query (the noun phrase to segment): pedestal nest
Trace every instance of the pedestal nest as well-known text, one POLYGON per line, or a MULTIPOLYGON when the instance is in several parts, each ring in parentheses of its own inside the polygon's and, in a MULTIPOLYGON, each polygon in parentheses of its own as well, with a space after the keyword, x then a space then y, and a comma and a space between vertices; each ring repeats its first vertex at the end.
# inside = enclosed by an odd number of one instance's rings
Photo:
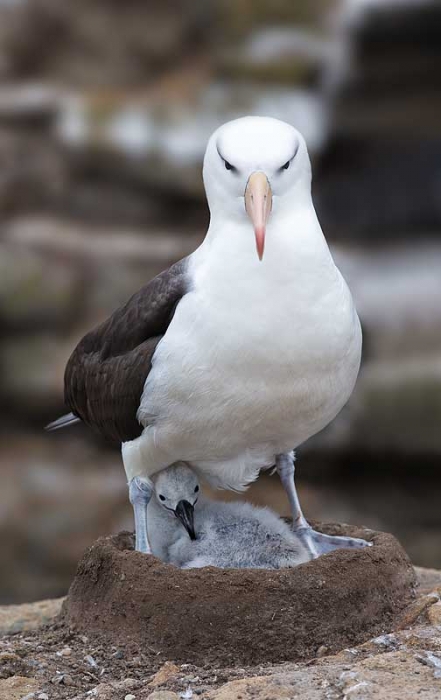
POLYGON ((346 534, 371 540, 374 546, 361 550, 339 550, 293 569, 267 570, 205 568, 188 570, 180 570, 153 557, 133 551, 133 536, 129 533, 99 539, 85 554, 80 562, 64 608, 66 622, 89 635, 97 635, 107 643, 122 645, 129 642, 155 649, 166 659, 202 665, 208 663, 224 666, 245 665, 312 658, 323 644, 331 652, 360 643, 378 634, 392 630, 399 614, 414 596, 415 576, 409 559, 395 538, 389 534, 340 525, 323 525, 318 528, 330 534, 346 534))

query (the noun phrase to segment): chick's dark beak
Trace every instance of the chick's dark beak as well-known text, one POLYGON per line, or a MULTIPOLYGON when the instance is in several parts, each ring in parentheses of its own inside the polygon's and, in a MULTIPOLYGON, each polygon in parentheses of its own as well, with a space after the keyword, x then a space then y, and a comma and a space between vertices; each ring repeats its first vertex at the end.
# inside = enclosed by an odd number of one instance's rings
POLYGON ((191 540, 196 540, 196 536, 194 528, 194 505, 185 500, 181 500, 177 505, 176 509, 174 512, 176 517, 180 520, 182 524, 185 528, 188 533, 191 540))

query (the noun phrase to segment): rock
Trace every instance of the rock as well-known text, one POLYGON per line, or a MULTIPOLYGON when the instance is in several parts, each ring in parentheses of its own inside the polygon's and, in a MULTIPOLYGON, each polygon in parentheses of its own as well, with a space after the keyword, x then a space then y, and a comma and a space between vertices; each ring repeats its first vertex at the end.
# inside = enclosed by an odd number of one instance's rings
MULTIPOLYGON (((0 253, 5 250, 5 256, 0 263, 0 320, 15 335, 26 335, 24 331, 52 333, 69 330, 73 337, 67 339, 66 352, 59 357, 61 375, 68 355, 83 333, 101 321, 149 280, 179 258, 186 256, 200 244, 203 235, 196 230, 187 236, 174 229, 162 229, 146 233, 133 228, 86 226, 57 217, 35 216, 18 218, 4 226, 4 245, 0 245, 0 253)), ((57 381, 57 387, 61 390, 62 381, 57 381)), ((63 344, 58 339, 58 347, 62 350, 63 344)))
POLYGON ((0 125, 0 157, 2 164, 2 177, 0 181, 0 212, 3 219, 19 211, 22 214, 28 211, 51 206, 61 197, 67 184, 67 177, 66 164, 52 134, 45 131, 35 133, 31 130, 19 130, 0 125))
POLYGON ((62 404, 62 393, 64 366, 68 359, 71 349, 70 345, 50 333, 45 332, 30 336, 12 337, 3 341, 0 351, 0 362, 5 369, 0 395, 1 400, 7 403, 10 411, 19 412, 29 417, 42 409, 56 411, 58 406, 62 404))
POLYGON ((70 656, 72 653, 72 649, 71 651, 70 647, 64 647, 64 648, 57 652, 56 651, 57 656, 64 657, 70 656))
POLYGON ((275 671, 271 676, 250 678, 228 683, 207 695, 207 700, 266 700, 270 698, 302 698, 302 700, 321 700, 325 698, 343 697, 348 699, 357 698, 361 700, 413 700, 421 694, 429 700, 436 700, 439 696, 439 684, 429 660, 425 668, 414 653, 407 651, 397 651, 373 656, 343 664, 333 660, 320 662, 311 667, 300 666, 286 671, 275 671))
POLYGON ((172 63, 179 65, 186 55, 189 45, 198 48, 210 40, 210 20, 214 9, 187 0, 155 2, 146 6, 141 0, 136 0, 123 8, 117 4, 110 5, 104 0, 95 0, 92 4, 84 0, 77 3, 74 12, 71 6, 51 0, 37 0, 29 4, 1 6, 0 23, 0 55, 1 77, 25 80, 33 77, 66 85, 70 83, 89 87, 143 84, 172 63))
POLYGON ((335 60, 329 60, 325 82, 333 95, 333 116, 326 145, 320 157, 315 178, 316 206, 325 231, 341 239, 377 241, 383 240, 386 231, 389 238, 413 231, 420 235, 422 227, 430 234, 438 230, 441 220, 438 191, 441 151, 441 132, 439 120, 435 118, 440 106, 439 96, 441 52, 440 5, 436 2, 414 3, 369 2, 361 3, 341 3, 340 21, 336 21, 335 60), (412 192, 412 197, 406 197, 405 192, 412 192))
POLYGON ((63 674, 63 684, 67 686, 74 686, 75 684, 75 683, 71 675, 69 674, 63 674))
POLYGON ((98 666, 97 662, 96 661, 92 656, 88 654, 88 655, 85 656, 84 659, 92 668, 97 668, 98 666))
POLYGON ((21 657, 14 653, 6 651, 2 652, 0 652, 0 664, 4 664, 6 662, 12 661, 16 661, 20 660, 21 657))
POLYGON ((317 658, 321 658, 329 654, 329 648, 325 645, 321 645, 317 650, 317 658))
POLYGON ((441 279, 439 272, 441 261, 441 246, 429 243, 416 254, 410 245, 395 247, 388 252, 359 249, 350 252, 338 246, 333 247, 333 254, 351 289, 363 328, 364 340, 362 369, 350 402, 338 418, 310 443, 313 450, 331 446, 355 450, 359 455, 374 450, 400 454, 437 454, 440 445, 437 419, 441 384, 441 361, 439 351, 439 339, 441 332, 441 308, 434 303, 441 295, 441 279))
POLYGON ((361 550, 339 550, 296 568, 271 571, 206 569, 180 570, 133 551, 127 544, 127 532, 116 538, 102 538, 88 550, 80 563, 65 606, 65 621, 91 636, 97 634, 119 647, 126 639, 151 647, 177 662, 213 663, 221 667, 314 658, 317 650, 325 641, 330 653, 384 631, 385 624, 391 628, 413 596, 414 575, 408 559, 392 536, 343 526, 329 526, 325 530, 334 534, 350 534, 371 539, 374 546, 361 550), (341 595, 341 579, 345 581, 343 599, 341 595), (135 598, 139 602, 135 610, 130 602, 135 598))
POLYGON ((359 247, 351 250, 339 245, 331 246, 336 261, 350 287, 365 333, 364 360, 390 361, 395 365, 398 357, 404 361, 413 359, 417 361, 421 358, 425 361, 439 354, 439 339, 441 331, 441 309, 434 301, 441 293, 441 279, 439 273, 441 262, 441 247, 438 243, 427 241, 417 251, 411 243, 402 243, 387 250, 359 247))
POLYGON ((60 598, 19 605, 0 606, 0 634, 9 634, 19 632, 28 632, 34 630, 51 621, 60 613, 64 598, 60 598))
POLYGON ((438 601, 432 605, 427 609, 427 616, 431 624, 437 626, 441 626, 441 602, 438 601))
MULTIPOLYGON (((103 532, 113 532, 133 526, 133 516, 128 497, 119 451, 81 439, 81 426, 70 428, 70 435, 53 434, 49 440, 41 430, 50 416, 43 416, 40 408, 38 432, 13 435, 3 442, 0 458, 0 475, 2 486, 2 560, 4 564, 0 578, 0 599, 6 603, 31 599, 39 596, 48 598, 67 590, 74 574, 78 561, 87 546, 103 532), (30 557, 16 557, 17 548, 30 552, 30 557), (39 551, 39 566, 35 569, 31 563, 39 551)), ((12 608, 0 608, 0 630, 5 614, 7 619, 12 608)), ((29 609, 34 616, 35 607, 18 607, 14 619, 29 609)), ((16 622, 17 632, 21 623, 16 622)), ((61 604, 61 600, 57 606, 57 613, 61 604)))
POLYGON ((357 403, 354 417, 352 439, 356 441, 360 450, 368 449, 380 451, 386 449, 391 453, 400 454, 407 447, 413 455, 428 453, 435 454, 439 445, 439 435, 437 418, 441 409, 441 358, 436 357, 432 359, 397 360, 394 366, 389 362, 367 363, 364 368, 353 401, 357 403), (407 428, 404 434, 403 425, 407 428))
MULTIPOLYGON (((208 694, 209 700, 238 700, 239 697, 242 700, 265 700, 268 698, 276 698, 282 700, 282 698, 293 698, 294 687, 283 684, 278 680, 269 679, 265 677, 255 677, 242 680, 233 681, 208 694)), ((296 696, 306 700, 306 696, 303 694, 296 696)), ((300 689, 296 684, 296 695, 300 689)))
POLYGON ((397 625, 399 629, 404 629, 414 624, 423 613, 439 600, 439 596, 435 591, 419 597, 404 610, 397 625))
POLYGON ((159 670, 154 676, 150 682, 149 685, 154 687, 162 685, 168 681, 171 678, 176 675, 180 672, 180 668, 171 662, 167 661, 159 670))
POLYGON ((37 681, 31 678, 19 676, 13 676, 9 678, 0 680, 0 700, 24 700, 25 697, 37 691, 38 687, 37 681))
POLYGON ((241 82, 237 83, 213 82, 210 86, 203 81, 183 96, 170 95, 169 100, 160 99, 160 110, 156 100, 141 100, 119 93, 105 95, 105 110, 99 94, 78 96, 71 102, 67 102, 60 114, 57 136, 69 162, 75 163, 76 172, 87 173, 92 166, 96 177, 123 180, 128 187, 162 191, 185 200, 205 201, 201 169, 201 164, 208 139, 213 131, 223 123, 242 114, 264 114, 294 123, 302 132, 311 151, 318 150, 323 138, 325 117, 322 97, 311 90, 297 90, 277 85, 267 86, 241 82))
POLYGON ((15 653, 5 651, 0 653, 0 679, 5 679, 12 676, 21 675, 26 676, 30 669, 25 660, 15 653))
MULTIPOLYGON (((90 689, 90 680, 75 696, 75 700, 84 700, 90 696, 102 700, 131 697, 138 700, 179 700, 190 695, 189 686, 183 691, 187 683, 191 684, 192 698, 201 697, 205 700, 272 700, 288 698, 301 698, 305 700, 332 700, 339 698, 362 700, 410 700, 422 696, 428 700, 438 700, 441 675, 440 627, 429 619, 431 610, 439 606, 436 591, 431 595, 434 600, 426 615, 409 616, 407 627, 371 638, 361 645, 348 647, 336 654, 316 657, 306 662, 265 663, 259 670, 259 675, 251 675, 256 666, 213 668, 205 664, 200 668, 184 664, 174 667, 169 661, 160 671, 177 669, 180 678, 169 676, 168 681, 174 690, 152 690, 144 683, 148 673, 148 664, 142 668, 139 678, 127 678, 119 680, 121 668, 112 668, 109 657, 114 653, 111 645, 106 650, 101 637, 97 650, 102 667, 107 669, 108 681, 90 689), (220 681, 224 683, 219 687, 213 687, 220 681), (182 678, 183 671, 189 674, 182 678)), ((36 680, 16 676, 0 681, 0 700, 46 700, 50 697, 66 696, 72 686, 64 687, 70 674, 56 673, 51 692, 40 692, 36 680)), ((48 668, 48 661, 53 673, 57 664, 50 641, 51 630, 46 637, 41 635, 1 640, 10 650, 0 652, 0 660, 10 661, 24 652, 32 658, 38 653, 40 663, 37 672, 40 685, 46 682, 40 674, 42 668, 48 668)), ((441 573, 418 571, 419 580, 439 580, 441 573)), ((71 664, 72 680, 80 686, 83 671, 71 664)), ((424 609, 428 594, 424 593, 421 597, 423 605, 417 599, 408 609, 424 609)), ((173 583, 168 578, 160 582, 164 590, 173 583)), ((78 654, 75 642, 76 632, 71 649, 78 654)), ((141 600, 137 605, 138 610, 146 603, 141 600)), ((30 673, 37 668, 30 664, 30 673)), ((344 601, 348 601, 345 590, 344 601)), ((189 644, 195 640, 189 638, 189 644)))
POLYGON ((133 695, 133 693, 127 693, 128 689, 133 690, 140 689, 141 683, 132 679, 126 679, 122 681, 115 681, 111 683, 101 683, 93 688, 90 694, 100 700, 115 700, 116 697, 126 699, 127 696, 137 698, 137 695, 133 695))
POLYGON ((0 125, 27 126, 37 126, 41 129, 49 127, 54 121, 58 111, 60 102, 60 97, 55 89, 45 86, 36 84, 22 85, 11 85, 0 88, 0 125))
MULTIPOLYGON (((11 240, 12 236, 8 241, 2 240, 0 247, 0 321, 5 331, 16 333, 25 329, 29 332, 44 329, 65 329, 71 326, 81 308, 82 291, 84 282, 81 269, 65 256, 56 256, 48 251, 33 251, 19 242, 11 240)), ((60 227, 57 225, 57 233, 60 237, 60 227)))
POLYGON ((317 80, 317 76, 328 56, 329 48, 328 43, 324 39, 296 26, 265 28, 258 30, 246 36, 236 49, 229 47, 219 60, 219 70, 233 80, 242 80, 261 81, 269 83, 296 85, 310 85, 317 80))
MULTIPOLYGON (((183 232, 176 228, 157 228, 147 232, 128 226, 89 226, 56 216, 35 215, 31 217, 18 217, 4 224, 3 236, 5 255, 10 250, 15 255, 35 256, 34 270, 37 265, 44 265, 48 268, 57 259, 63 262, 62 270, 68 275, 68 262, 74 264, 83 285, 85 275, 81 273, 84 267, 92 268, 94 275, 99 264, 114 265, 127 266, 134 277, 132 287, 138 281, 139 267, 144 271, 144 282, 181 257, 187 255, 202 242, 204 231, 183 232)), ((13 257, 10 253, 8 261, 13 257)))
POLYGON ((263 27, 271 27, 302 26, 310 28, 316 28, 321 27, 324 15, 333 5, 332 0, 319 0, 315 2, 298 2, 294 3, 289 0, 280 0, 276 3, 257 3, 252 0, 243 0, 239 3, 222 3, 220 7, 226 36, 231 39, 248 35, 251 31, 255 31, 263 27))
POLYGON ((415 572, 416 574, 420 592, 424 594, 428 593, 436 589, 441 590, 441 573, 439 570, 420 567, 415 567, 415 572))

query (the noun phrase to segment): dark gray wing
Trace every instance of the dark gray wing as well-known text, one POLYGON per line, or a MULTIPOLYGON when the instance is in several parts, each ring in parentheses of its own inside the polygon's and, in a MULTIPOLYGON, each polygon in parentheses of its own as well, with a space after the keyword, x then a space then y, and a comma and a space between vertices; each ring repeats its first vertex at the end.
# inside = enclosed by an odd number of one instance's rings
POLYGON ((183 259, 161 273, 131 297, 127 303, 115 311, 108 319, 82 339, 70 357, 65 370, 65 401, 72 412, 88 425, 96 430, 107 439, 123 442, 138 437, 143 430, 136 418, 145 381, 151 368, 151 361, 157 345, 167 330, 177 305, 188 290, 187 259, 183 259))

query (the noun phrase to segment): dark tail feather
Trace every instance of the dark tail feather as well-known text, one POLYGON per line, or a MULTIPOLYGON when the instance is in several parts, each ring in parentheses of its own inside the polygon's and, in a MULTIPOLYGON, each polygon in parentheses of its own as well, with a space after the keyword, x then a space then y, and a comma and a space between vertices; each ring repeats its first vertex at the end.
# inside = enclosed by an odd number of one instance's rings
POLYGON ((45 428, 46 431, 52 431, 72 425, 81 421, 81 419, 76 416, 72 413, 69 413, 62 416, 56 420, 48 424, 45 428))

